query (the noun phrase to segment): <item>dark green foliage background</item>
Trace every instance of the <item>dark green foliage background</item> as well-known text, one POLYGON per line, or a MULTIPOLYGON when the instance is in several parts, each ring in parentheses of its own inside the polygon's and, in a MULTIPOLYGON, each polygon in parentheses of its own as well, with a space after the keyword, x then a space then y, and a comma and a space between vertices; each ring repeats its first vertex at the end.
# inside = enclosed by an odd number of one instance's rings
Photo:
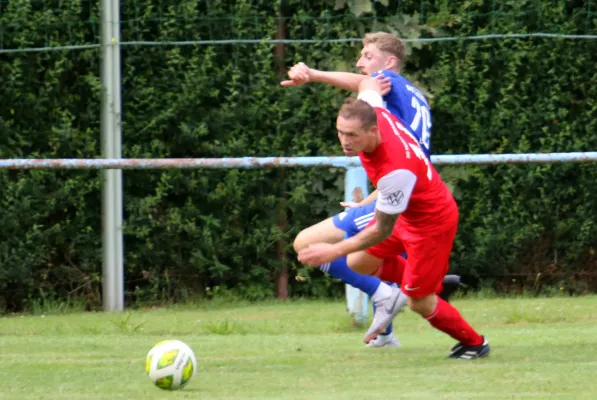
MULTIPOLYGON (((342 294, 342 286, 298 264, 291 245, 293 236, 301 229, 340 210, 337 202, 343 197, 343 170, 313 169, 286 170, 174 170, 124 171, 127 305, 180 300, 226 292, 251 300, 274 296, 276 272, 289 265, 292 296, 332 296, 342 294), (304 284, 293 279, 298 274, 307 278, 304 284)), ((288 89, 279 87, 280 67, 271 44, 160 46, 128 45, 122 47, 123 109, 123 157, 214 157, 339 155, 333 127, 334 115, 346 93, 319 85, 288 89)), ((434 154, 587 151, 597 148, 597 40, 532 38, 444 41, 410 46, 405 75, 426 91, 431 99, 434 126, 433 149, 434 154)), ((506 290, 539 289, 543 283, 576 291, 595 290, 597 164, 552 164, 548 165, 438 167, 454 191, 461 208, 461 226, 453 257, 453 268, 474 285, 506 290)), ((390 30, 404 37, 451 36, 536 32, 597 34, 596 16, 590 12, 590 1, 458 1, 376 1, 373 13, 356 15, 348 4, 336 1, 284 1, 276 11, 270 3, 257 1, 140 0, 121 2, 122 42, 275 38, 281 14, 287 39, 336 39, 358 37, 371 30, 390 30)), ((0 171, 0 310, 21 310, 42 299, 82 298, 92 309, 101 303, 101 198, 99 171, 0 171)), ((100 155, 100 54, 98 49, 5 53, 0 60, 0 158, 94 158, 100 155)), ((1 46, 8 49, 99 42, 99 3, 79 0, 13 1, 0 3, 1 46)), ((325 43, 285 45, 283 67, 301 61, 322 69, 351 69, 360 52, 360 43, 325 43)))

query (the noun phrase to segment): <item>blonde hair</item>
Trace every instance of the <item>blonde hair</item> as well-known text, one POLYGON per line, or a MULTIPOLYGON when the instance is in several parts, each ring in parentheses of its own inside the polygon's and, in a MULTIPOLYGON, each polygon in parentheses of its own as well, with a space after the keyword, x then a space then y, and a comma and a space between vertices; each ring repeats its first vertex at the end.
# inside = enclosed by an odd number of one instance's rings
POLYGON ((374 44, 380 50, 391 54, 397 58, 397 69, 401 69, 406 59, 406 52, 404 44, 402 40, 393 34, 383 32, 367 33, 363 39, 363 46, 370 44, 374 44))

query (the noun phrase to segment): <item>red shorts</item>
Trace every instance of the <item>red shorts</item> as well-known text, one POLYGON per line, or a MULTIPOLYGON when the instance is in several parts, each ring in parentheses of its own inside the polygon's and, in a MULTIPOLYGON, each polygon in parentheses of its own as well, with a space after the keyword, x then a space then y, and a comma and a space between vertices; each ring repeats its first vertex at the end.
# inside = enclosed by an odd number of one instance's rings
POLYGON ((401 287, 402 291, 411 298, 421 298, 441 291, 443 279, 448 272, 450 255, 457 230, 457 222, 449 225, 441 232, 426 236, 399 235, 401 230, 398 223, 394 229, 392 236, 364 251, 367 253, 378 258, 384 259, 398 256, 406 252, 408 256, 401 287))

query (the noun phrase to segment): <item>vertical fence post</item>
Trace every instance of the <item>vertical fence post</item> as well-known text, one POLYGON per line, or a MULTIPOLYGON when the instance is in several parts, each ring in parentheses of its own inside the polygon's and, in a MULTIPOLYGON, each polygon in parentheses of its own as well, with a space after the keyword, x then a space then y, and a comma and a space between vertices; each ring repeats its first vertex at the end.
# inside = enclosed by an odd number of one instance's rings
MULTIPOLYGON (((120 51, 119 0, 101 0, 101 18, 102 22, 101 37, 101 44, 102 58, 100 75, 102 88, 101 111, 101 141, 102 157, 116 159, 121 158, 121 100, 120 51)), ((104 311, 122 311, 124 307, 124 288, 122 218, 122 169, 107 169, 102 172, 102 283, 103 287, 102 298, 104 311)))
MULTIPOLYGON (((368 180, 365 170, 361 167, 355 168, 347 168, 345 178, 345 193, 344 202, 358 202, 364 199, 368 194, 368 180)), ((369 298, 367 294, 347 284, 345 285, 347 306, 347 311, 352 317, 354 322, 361 325, 366 323, 368 318, 368 310, 369 298)))

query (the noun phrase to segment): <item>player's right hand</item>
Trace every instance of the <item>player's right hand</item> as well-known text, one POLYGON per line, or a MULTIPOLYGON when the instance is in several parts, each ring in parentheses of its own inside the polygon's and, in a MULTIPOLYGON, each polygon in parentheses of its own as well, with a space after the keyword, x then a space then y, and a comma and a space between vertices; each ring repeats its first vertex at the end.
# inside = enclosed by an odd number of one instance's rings
POLYGON ((309 71, 310 73, 310 68, 305 64, 301 62, 293 66, 288 72, 289 80, 282 81, 280 84, 283 86, 299 86, 309 82, 310 78, 309 71))

